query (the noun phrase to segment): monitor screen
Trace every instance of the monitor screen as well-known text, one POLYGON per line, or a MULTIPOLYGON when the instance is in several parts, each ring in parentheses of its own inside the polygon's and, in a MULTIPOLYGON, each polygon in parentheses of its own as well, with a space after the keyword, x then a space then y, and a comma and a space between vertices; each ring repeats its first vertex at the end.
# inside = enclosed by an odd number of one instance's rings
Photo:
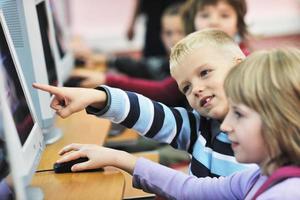
POLYGON ((34 125, 33 118, 31 114, 18 76, 7 42, 6 42, 3 28, 1 25, 0 30, 0 61, 4 69, 3 71, 4 75, 6 92, 6 97, 8 100, 14 122, 16 126, 20 141, 22 145, 25 143, 34 125))
POLYGON ((47 71, 48 74, 49 84, 57 86, 58 84, 58 77, 55 64, 55 59, 53 53, 51 49, 50 40, 50 36, 49 23, 47 15, 46 3, 47 2, 43 1, 36 5, 37 12, 40 30, 41 34, 42 42, 44 53, 47 71))
POLYGON ((57 44, 58 49, 60 58, 62 59, 64 57, 66 53, 66 49, 64 45, 63 38, 63 33, 61 28, 57 20, 55 15, 53 15, 53 22, 55 34, 55 40, 57 44))
POLYGON ((60 79, 62 82, 66 81, 69 77, 74 66, 74 59, 70 44, 71 39, 70 28, 67 23, 67 12, 66 5, 67 1, 55 0, 51 0, 49 1, 44 1, 50 6, 46 7, 48 8, 49 18, 52 23, 50 27, 52 29, 53 28, 54 35, 55 37, 54 41, 56 45, 55 52, 58 58, 58 70, 60 79))

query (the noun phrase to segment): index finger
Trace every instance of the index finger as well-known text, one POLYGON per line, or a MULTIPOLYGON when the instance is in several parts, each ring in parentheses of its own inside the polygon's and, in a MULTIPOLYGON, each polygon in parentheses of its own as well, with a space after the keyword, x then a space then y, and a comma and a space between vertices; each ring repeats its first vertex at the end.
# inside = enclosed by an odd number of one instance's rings
POLYGON ((32 86, 37 89, 47 92, 48 92, 55 95, 61 95, 61 92, 58 87, 53 86, 45 84, 33 83, 32 86))
POLYGON ((83 145, 84 144, 73 143, 71 144, 70 144, 64 147, 59 151, 59 155, 62 155, 68 152, 76 150, 74 151, 76 151, 80 149, 83 145))
POLYGON ((62 163, 74 160, 82 157, 87 157, 82 153, 84 152, 80 152, 76 151, 78 152, 72 152, 69 154, 63 156, 56 161, 56 163, 62 163))

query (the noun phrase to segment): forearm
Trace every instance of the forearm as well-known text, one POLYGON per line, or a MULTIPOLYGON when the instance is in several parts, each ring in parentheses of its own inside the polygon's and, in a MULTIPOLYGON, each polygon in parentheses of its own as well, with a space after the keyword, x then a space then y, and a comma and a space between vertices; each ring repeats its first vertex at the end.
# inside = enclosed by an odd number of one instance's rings
POLYGON ((213 199, 217 200, 230 199, 243 199, 243 190, 240 190, 241 184, 243 188, 246 181, 242 178, 246 178, 243 176, 239 176, 233 175, 229 177, 212 178, 208 177, 204 178, 198 178, 194 176, 188 175, 183 173, 142 158, 139 158, 136 163, 133 174, 133 186, 140 189, 143 189, 144 191, 154 193, 167 199, 213 199))
POLYGON ((120 151, 116 157, 116 160, 114 166, 118 168, 122 169, 132 175, 137 161, 137 157, 133 156, 133 155, 123 151, 120 151))
POLYGON ((86 112, 105 118, 110 119, 112 122, 121 124, 128 128, 132 128, 143 136, 154 139, 157 141, 165 143, 170 143, 175 148, 187 150, 192 131, 196 133, 198 129, 199 115, 193 112, 188 113, 187 109, 181 108, 170 108, 160 103, 152 101, 144 96, 129 92, 126 92, 116 88, 112 88, 105 86, 102 88, 104 88, 108 94, 109 98, 108 100, 109 104, 101 110, 92 110, 88 107, 86 112), (191 121, 198 123, 190 126, 191 121), (192 126, 195 130, 191 131, 192 126))

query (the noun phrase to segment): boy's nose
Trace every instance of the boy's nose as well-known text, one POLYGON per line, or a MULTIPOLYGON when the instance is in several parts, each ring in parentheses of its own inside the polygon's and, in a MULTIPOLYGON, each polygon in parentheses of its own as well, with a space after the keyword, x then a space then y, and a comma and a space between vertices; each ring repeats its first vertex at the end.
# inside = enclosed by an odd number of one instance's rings
POLYGON ((201 97, 204 89, 202 88, 204 87, 201 87, 197 86, 199 87, 194 87, 192 93, 193 91, 193 93, 197 98, 201 97))

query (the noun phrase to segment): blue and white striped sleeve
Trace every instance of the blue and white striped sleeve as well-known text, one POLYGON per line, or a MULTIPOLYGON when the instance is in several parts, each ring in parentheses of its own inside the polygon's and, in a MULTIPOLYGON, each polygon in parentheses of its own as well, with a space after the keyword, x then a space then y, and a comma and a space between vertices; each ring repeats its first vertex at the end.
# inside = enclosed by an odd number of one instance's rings
POLYGON ((190 112, 183 108, 170 108, 161 103, 155 102, 144 96, 136 93, 123 91, 119 89, 106 86, 103 86, 99 89, 105 90, 109 98, 109 103, 106 108, 103 109, 98 112, 93 111, 89 108, 86 109, 88 113, 97 115, 97 116, 111 120, 112 122, 121 124, 128 128, 132 128, 138 132, 143 136, 153 139, 157 141, 170 144, 175 148, 188 150, 190 143, 197 138, 199 127, 200 116, 196 111, 190 112), (105 110, 105 112, 101 111, 105 110))

